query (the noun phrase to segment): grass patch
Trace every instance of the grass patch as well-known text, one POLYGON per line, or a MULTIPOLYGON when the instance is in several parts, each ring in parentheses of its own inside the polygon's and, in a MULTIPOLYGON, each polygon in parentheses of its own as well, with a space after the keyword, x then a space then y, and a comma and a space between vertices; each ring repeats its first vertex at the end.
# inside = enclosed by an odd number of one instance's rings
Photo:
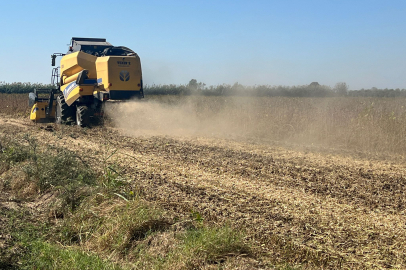
POLYGON ((250 250, 249 245, 243 241, 244 237, 243 233, 235 231, 230 227, 216 227, 202 226, 200 227, 177 231, 178 230, 168 231, 165 233, 152 235, 139 244, 137 248, 133 250, 132 259, 134 266, 144 269, 195 269, 213 266, 218 269, 227 268, 227 261, 238 256, 250 255, 250 250))
POLYGON ((41 210, 50 211, 56 202, 62 202, 63 215, 53 215, 47 219, 43 216, 35 216, 33 212, 22 206, 15 210, 7 210, 8 229, 7 234, 12 236, 7 244, 7 251, 0 254, 0 265, 22 269, 125 269, 129 268, 156 269, 190 269, 213 265, 222 266, 228 259, 244 254, 250 254, 250 249, 244 239, 244 233, 234 231, 230 226, 218 227, 204 223, 204 218, 194 213, 189 220, 182 220, 173 213, 166 212, 155 204, 146 201, 131 190, 134 184, 130 185, 128 179, 120 173, 120 165, 114 164, 108 165, 97 173, 81 158, 74 153, 60 148, 39 145, 35 139, 28 136, 14 138, 6 137, 0 138, 1 145, 0 160, 13 174, 9 174, 10 188, 6 191, 17 193, 23 200, 30 201, 21 191, 28 183, 35 184, 35 194, 50 192, 57 196, 41 210), (14 172, 22 174, 22 179, 16 179, 14 172))
POLYGON ((189 230, 179 236, 181 244, 173 253, 172 257, 176 259, 177 262, 183 262, 187 268, 197 267, 205 263, 218 264, 225 262, 227 257, 250 253, 248 246, 243 242, 243 233, 233 230, 231 227, 227 226, 216 228, 204 226, 200 228, 189 230))
POLYGON ((8 211, 4 214, 9 217, 8 229, 2 232, 10 235, 10 242, 8 247, 0 253, 0 267, 7 269, 121 269, 120 267, 110 262, 105 261, 101 259, 95 254, 83 251, 77 248, 48 243, 44 239, 52 234, 52 228, 48 222, 41 222, 41 220, 35 220, 26 209, 20 211, 8 211))
POLYGON ((80 203, 82 199, 88 195, 90 188, 96 186, 99 175, 87 164, 79 157, 72 152, 65 149, 39 145, 36 139, 28 135, 24 135, 17 138, 3 137, 0 140, 0 163, 3 172, 12 169, 13 173, 5 177, 5 186, 11 188, 22 199, 27 199, 27 188, 30 187, 30 194, 33 195, 51 190, 58 191, 58 196, 61 200, 61 206, 63 209, 73 211, 80 203), (13 184, 9 185, 11 177, 13 184))
POLYGON ((59 241, 67 245, 77 244, 88 250, 92 250, 113 261, 122 262, 126 266, 131 268, 152 269, 189 269, 198 268, 207 265, 220 265, 224 263, 230 258, 243 254, 247 255, 251 254, 249 246, 244 240, 244 233, 233 230, 230 226, 218 227, 207 226, 200 221, 188 220, 175 222, 176 217, 149 203, 138 197, 127 201, 119 198, 113 199, 96 195, 89 201, 81 206, 70 219, 65 220, 64 224, 59 229, 59 241))
POLYGON ((136 241, 145 238, 150 232, 163 229, 171 223, 168 221, 164 220, 162 210, 139 199, 135 199, 130 201, 126 201, 119 197, 110 197, 100 193, 92 197, 68 219, 66 219, 61 231, 59 241, 68 244, 72 244, 76 243, 89 245, 93 248, 101 252, 105 250, 113 250, 121 254, 124 253, 132 241, 136 241))
POLYGON ((89 253, 74 247, 60 246, 62 245, 48 243, 44 239, 53 233, 49 223, 43 223, 39 220, 33 220, 26 210, 21 212, 13 211, 9 211, 6 213, 9 217, 9 223, 8 230, 1 233, 9 233, 11 240, 8 247, 0 253, 0 265, 1 269, 123 269, 116 264, 101 259, 95 254, 89 253))
POLYGON ((123 268, 113 263, 103 260, 98 256, 73 247, 60 246, 41 241, 36 241, 28 245, 31 252, 20 262, 25 266, 21 269, 58 269, 62 270, 64 269, 68 270, 75 269, 104 269, 108 270, 113 269, 118 270, 123 268))

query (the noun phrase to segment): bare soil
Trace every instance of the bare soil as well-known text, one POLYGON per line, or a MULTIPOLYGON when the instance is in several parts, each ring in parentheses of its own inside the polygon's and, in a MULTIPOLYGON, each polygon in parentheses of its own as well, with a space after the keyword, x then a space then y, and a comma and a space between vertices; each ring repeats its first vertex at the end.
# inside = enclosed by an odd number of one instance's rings
MULTIPOLYGON (((291 146, 261 141, 239 141, 206 137, 158 136, 127 136, 123 131, 109 126, 81 129, 75 127, 53 126, 47 129, 23 119, 0 117, 0 132, 9 134, 20 133, 29 133, 43 143, 66 147, 84 157, 98 170, 101 162, 117 162, 122 170, 134 183, 146 199, 157 203, 165 209, 187 216, 192 212, 199 212, 207 223, 226 224, 245 229, 248 235, 274 263, 303 264, 309 268, 344 269, 406 268, 406 166, 402 158, 378 158, 354 152, 291 146)), ((10 203, 7 194, 0 194, 1 212, 12 207, 20 207, 23 202, 10 203)), ((4 217, 0 216, 0 230, 7 223, 4 217)), ((0 245, 4 245, 6 236, 1 234, 0 245)))

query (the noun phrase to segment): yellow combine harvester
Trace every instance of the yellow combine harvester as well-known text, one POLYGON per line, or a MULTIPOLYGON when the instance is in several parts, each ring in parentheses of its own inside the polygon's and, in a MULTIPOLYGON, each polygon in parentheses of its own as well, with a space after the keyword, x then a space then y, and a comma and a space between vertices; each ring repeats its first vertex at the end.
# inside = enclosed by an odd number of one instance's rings
POLYGON ((29 103, 32 108, 30 119, 36 122, 50 122, 54 121, 59 124, 71 124, 75 123, 79 126, 87 126, 93 121, 97 121, 103 113, 102 106, 106 100, 127 100, 135 97, 144 98, 143 90, 141 64, 139 56, 133 51, 126 47, 116 47, 107 42, 106 39, 94 38, 81 38, 73 37, 67 54, 56 53, 52 55, 52 66, 55 66, 55 60, 57 56, 62 56, 60 66, 52 70, 52 83, 56 87, 52 89, 39 89, 29 94, 29 103))

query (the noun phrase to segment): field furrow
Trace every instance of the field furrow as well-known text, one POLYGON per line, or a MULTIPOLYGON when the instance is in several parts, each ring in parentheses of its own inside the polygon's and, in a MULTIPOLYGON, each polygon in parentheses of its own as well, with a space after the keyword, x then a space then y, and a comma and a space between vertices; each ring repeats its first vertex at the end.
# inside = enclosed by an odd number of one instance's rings
MULTIPOLYGON (((97 166, 114 150, 113 160, 120 165, 124 173, 131 178, 134 184, 147 199, 158 203, 164 208, 186 216, 193 212, 198 212, 206 222, 218 224, 230 224, 236 228, 243 228, 254 241, 277 262, 297 263, 329 268, 402 268, 406 266, 406 225, 404 192, 405 166, 388 161, 372 161, 337 155, 296 151, 276 146, 200 138, 132 137, 125 136, 110 128, 94 129, 72 136, 76 129, 67 128, 54 132, 42 131, 31 134, 42 141, 68 148, 86 157, 97 166)), ((32 131, 36 126, 18 123, 14 125, 5 123, 3 133, 32 131)))

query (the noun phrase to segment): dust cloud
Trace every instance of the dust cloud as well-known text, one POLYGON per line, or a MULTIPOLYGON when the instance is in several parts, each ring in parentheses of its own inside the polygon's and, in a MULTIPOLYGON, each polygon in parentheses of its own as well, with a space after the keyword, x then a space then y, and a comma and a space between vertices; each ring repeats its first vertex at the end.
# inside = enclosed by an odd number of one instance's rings
MULTIPOLYGON (((110 103, 106 104, 106 113, 111 118, 113 125, 130 135, 155 136, 198 136, 233 137, 247 135, 247 127, 245 123, 247 116, 241 118, 240 111, 242 104, 238 107, 235 101, 231 99, 196 97, 168 97, 161 99, 149 99, 141 101, 134 101, 119 103, 110 103)), ((249 104, 245 104, 245 108, 249 104)))
POLYGON ((198 136, 231 139, 279 141, 286 141, 305 144, 317 143, 326 136, 320 135, 326 132, 325 123, 332 122, 325 119, 328 104, 324 102, 320 103, 320 99, 315 100, 309 99, 271 98, 226 96, 152 96, 140 101, 119 102, 106 104, 106 112, 115 127, 120 129, 128 135, 139 136, 198 136))
POLYGON ((198 136, 231 139, 240 139, 253 141, 286 142, 301 145, 317 145, 355 151, 367 151, 406 154, 406 146, 403 139, 406 131, 406 108, 401 100, 390 100, 356 98, 352 99, 342 98, 315 98, 257 97, 175 96, 153 96, 141 101, 118 102, 120 103, 108 102, 106 106, 106 113, 115 127, 121 129, 125 134, 135 136, 198 136))

